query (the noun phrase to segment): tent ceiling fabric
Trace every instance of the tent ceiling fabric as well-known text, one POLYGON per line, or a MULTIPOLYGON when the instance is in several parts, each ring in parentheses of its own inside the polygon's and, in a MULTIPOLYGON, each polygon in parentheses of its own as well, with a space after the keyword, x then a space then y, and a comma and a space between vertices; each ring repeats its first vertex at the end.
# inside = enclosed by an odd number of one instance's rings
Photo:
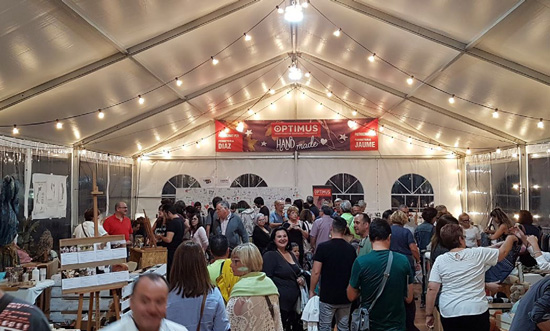
POLYGON ((296 103, 281 101, 279 111, 266 110, 264 118, 333 118, 333 114, 318 114, 308 109, 318 101, 332 104, 343 111, 358 110, 361 114, 380 117, 381 123, 408 135, 413 132, 424 141, 457 149, 490 149, 525 142, 530 143, 550 138, 550 121, 543 130, 537 129, 538 118, 549 119, 550 91, 550 3, 546 0, 475 0, 453 1, 313 0, 304 13, 304 20, 293 28, 274 8, 281 0, 200 1, 152 0, 132 1, 39 0, 35 1, 6 1, 0 4, 0 113, 0 134, 11 135, 11 126, 17 124, 21 131, 20 137, 69 146, 73 144, 95 150, 128 156, 139 154, 138 144, 143 150, 161 149, 164 141, 171 147, 181 135, 203 132, 206 124, 217 118, 243 119, 246 108, 272 87, 280 92, 258 103, 264 107, 290 89, 296 99, 304 92, 308 97, 296 103), (287 70, 294 58, 302 70, 311 72, 311 79, 303 78, 298 85, 291 85, 287 70), (25 126, 25 124, 63 119, 63 130, 56 130, 53 123, 25 126), (471 101, 448 102, 449 92, 471 101), (383 58, 371 63, 367 59, 371 51, 383 58), (491 118, 494 107, 503 109, 498 119, 491 118), (358 42, 343 34, 338 38, 332 34, 339 28, 358 42), (417 79, 410 86, 404 81, 412 74, 417 79), (104 109, 105 119, 97 119, 97 109, 104 109), (209 59, 214 55, 221 62, 214 66, 209 59), (183 86, 176 86, 174 78, 180 76, 183 86), (143 105, 138 104, 137 95, 146 97, 143 105), (243 32, 248 32, 252 39, 244 42, 243 32), (330 100, 325 94, 329 91, 334 95, 330 100))

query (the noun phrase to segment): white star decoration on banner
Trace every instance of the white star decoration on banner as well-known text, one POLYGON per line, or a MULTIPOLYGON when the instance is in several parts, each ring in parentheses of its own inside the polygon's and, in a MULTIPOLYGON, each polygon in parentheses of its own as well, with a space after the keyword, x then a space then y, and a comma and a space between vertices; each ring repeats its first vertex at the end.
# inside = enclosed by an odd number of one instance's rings
POLYGON ((340 140, 346 141, 348 137, 347 136, 346 134, 341 134, 339 137, 340 140))
POLYGON ((247 130, 246 133, 247 136, 251 136, 253 134, 252 131, 253 130, 247 130))
POLYGON ((267 142, 263 141, 261 143, 262 148, 263 147, 267 146, 267 142))

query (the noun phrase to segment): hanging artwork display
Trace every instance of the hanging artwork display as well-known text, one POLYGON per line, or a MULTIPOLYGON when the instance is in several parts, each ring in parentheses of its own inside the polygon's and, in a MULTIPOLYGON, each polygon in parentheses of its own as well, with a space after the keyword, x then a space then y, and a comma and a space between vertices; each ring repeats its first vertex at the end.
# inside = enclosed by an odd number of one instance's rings
POLYGON ((32 180, 34 199, 34 204, 32 214, 32 219, 62 218, 66 217, 67 203, 67 189, 66 185, 67 181, 67 176, 60 176, 56 175, 36 173, 32 175, 32 180))
POLYGON ((363 118, 354 120, 298 120, 276 121, 244 121, 238 126, 239 130, 233 129, 228 123, 221 121, 216 121, 216 152, 282 152, 305 151, 378 151, 378 120, 371 118, 363 118))

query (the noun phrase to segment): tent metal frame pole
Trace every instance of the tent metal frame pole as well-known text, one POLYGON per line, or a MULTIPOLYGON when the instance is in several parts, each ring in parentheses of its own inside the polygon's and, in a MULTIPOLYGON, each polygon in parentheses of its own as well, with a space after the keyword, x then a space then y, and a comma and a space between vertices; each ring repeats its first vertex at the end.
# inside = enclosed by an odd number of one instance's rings
POLYGON ((72 151, 71 160, 71 190, 70 194, 71 200, 71 233, 74 228, 78 223, 78 218, 79 212, 78 208, 79 204, 79 173, 80 159, 79 152, 77 147, 73 147, 72 151))
POLYGON ((522 210, 529 210, 530 198, 530 187, 528 173, 528 156, 525 145, 518 145, 518 157, 520 177, 520 205, 522 210))

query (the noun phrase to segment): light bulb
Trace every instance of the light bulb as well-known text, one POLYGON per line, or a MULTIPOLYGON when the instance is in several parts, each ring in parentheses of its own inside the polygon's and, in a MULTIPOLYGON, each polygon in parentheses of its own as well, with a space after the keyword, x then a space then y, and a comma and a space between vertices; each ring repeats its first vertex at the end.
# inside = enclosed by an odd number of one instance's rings
POLYGON ((283 8, 279 7, 280 6, 276 6, 277 10, 277 11, 279 14, 283 14, 284 12, 283 8))
POLYGON ((512 188, 516 190, 519 189, 519 185, 517 184, 513 184, 513 187, 512 188))
POLYGON ((407 138, 407 141, 410 145, 412 142, 412 138, 410 136, 407 138))
POLYGON ((303 74, 302 73, 301 69, 297 68, 295 64, 293 64, 289 69, 289 78, 292 80, 299 80, 301 79, 303 74))
POLYGON ((390 138, 390 142, 393 143, 394 142, 394 138, 392 135, 390 138))
POLYGON ((455 102, 455 95, 453 94, 448 100, 448 101, 450 104, 454 104, 455 102))
POLYGON ((270 95, 274 95, 275 94, 275 90, 271 89, 270 88, 269 93, 270 95))
POLYGON ((468 146, 466 153, 467 155, 471 155, 471 151, 469 147, 468 146))
POLYGON ((57 119, 56 120, 56 128, 58 129, 62 129, 63 127, 63 123, 61 122, 57 119))
POLYGON ((342 30, 341 28, 333 32, 333 35, 337 37, 339 37, 341 34, 341 30, 342 30))
POLYGON ((185 151, 187 148, 187 147, 185 144, 181 146, 181 149, 185 151))
POLYGON ((318 111, 319 110, 323 108, 323 104, 321 103, 319 103, 317 107, 318 111))
POLYGON ((105 114, 101 111, 103 110, 98 110, 98 117, 99 119, 103 119, 105 116, 105 114))
POLYGON ((492 116, 494 118, 499 118, 498 108, 496 108, 493 113, 492 116))
POLYGON ((15 136, 15 134, 19 134, 19 130, 15 124, 13 126, 12 132, 15 136))
POLYGON ((247 115, 253 115, 254 113, 255 112, 251 109, 248 109, 247 113, 249 114, 247 115))
POLYGON ((306 72, 305 75, 306 78, 312 77, 311 76, 310 72, 306 72))
POLYGON ((301 97, 303 99, 305 99, 306 95, 305 92, 302 92, 301 97))
POLYGON ((286 97, 287 99, 291 99, 292 96, 290 92, 291 91, 287 92, 286 97))
POLYGON ((375 61, 376 53, 371 54, 368 58, 368 61, 372 63, 373 62, 375 61))
POLYGON ((138 100, 139 104, 142 104, 140 105, 144 104, 145 100, 141 95, 138 95, 138 100))
POLYGON ((501 153, 501 149, 498 147, 497 146, 496 153, 499 154, 501 153))
POLYGON ((183 82, 178 78, 176 76, 175 81, 176 79, 176 85, 179 86, 177 87, 182 86, 183 82))
POLYGON ((141 151, 142 149, 142 145, 138 143, 137 146, 138 150, 141 151))
POLYGON ((303 2, 302 5, 303 8, 308 8, 309 4, 309 1, 308 3, 309 0, 307 0, 303 2))
POLYGON ((271 110, 275 110, 276 109, 276 105, 273 103, 271 103, 269 107, 271 110))
POLYGON ((540 186, 535 184, 535 185, 532 186, 533 189, 539 189, 540 187, 540 186))
POLYGON ((254 114, 254 119, 257 120, 260 118, 260 115, 257 113, 254 114))
POLYGON ((383 132, 385 129, 384 125, 382 125, 381 127, 380 125, 379 132, 383 132))
POLYGON ((230 132, 230 129, 226 127, 227 128, 223 128, 225 129, 223 130, 226 134, 230 132))
POLYGON ((303 13, 302 8, 303 7, 298 4, 293 2, 292 4, 285 7, 284 14, 284 19, 289 22, 293 23, 297 22, 301 22, 303 19, 303 13))
POLYGON ((239 132, 243 132, 244 130, 244 124, 243 122, 239 122, 236 127, 236 130, 239 132))
POLYGON ((544 123, 542 117, 537 124, 537 127, 541 129, 544 128, 544 123))
POLYGON ((407 80, 406 80, 408 85, 412 85, 414 81, 414 76, 410 76, 412 77, 407 78, 407 80))
POLYGON ((442 149, 441 145, 438 145, 437 148, 438 151, 441 151, 442 149))
POLYGON ((244 33, 244 40, 246 41, 250 41, 252 39, 251 36, 246 33, 244 33))
POLYGON ((352 111, 352 115, 355 116, 357 115, 357 111, 353 110, 355 111, 352 111))
POLYGON ((219 62, 220 61, 212 56, 211 57, 212 63, 213 65, 217 65, 219 62))
POLYGON ((513 158, 517 158, 518 156, 518 154, 517 153, 513 153, 512 156, 513 158))
POLYGON ((200 143, 198 140, 196 143, 196 147, 198 150, 201 146, 200 147, 200 143))
POLYGON ((326 93, 327 97, 330 97, 328 98, 332 97, 332 92, 330 91, 326 93))

